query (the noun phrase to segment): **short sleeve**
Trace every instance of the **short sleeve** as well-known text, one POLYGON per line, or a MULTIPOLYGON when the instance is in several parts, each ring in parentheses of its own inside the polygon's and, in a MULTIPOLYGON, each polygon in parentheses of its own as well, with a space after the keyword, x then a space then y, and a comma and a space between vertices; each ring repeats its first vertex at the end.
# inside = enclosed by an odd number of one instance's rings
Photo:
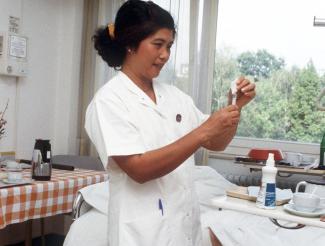
POLYGON ((86 131, 97 150, 103 163, 108 163, 108 157, 118 155, 129 155, 143 153, 146 151, 141 137, 139 131, 132 120, 129 112, 122 102, 118 97, 104 98, 97 98, 95 97, 87 109, 86 115, 85 126, 86 131))
POLYGON ((193 121, 197 123, 196 124, 194 127, 198 127, 200 125, 209 118, 210 115, 202 113, 196 106, 193 101, 192 98, 190 104, 193 120, 194 119, 193 121))

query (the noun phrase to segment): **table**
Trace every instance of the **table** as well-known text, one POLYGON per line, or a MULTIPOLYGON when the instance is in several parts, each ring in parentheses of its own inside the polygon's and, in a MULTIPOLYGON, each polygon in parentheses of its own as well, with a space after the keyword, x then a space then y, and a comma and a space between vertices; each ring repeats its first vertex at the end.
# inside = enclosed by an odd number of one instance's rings
MULTIPOLYGON (((23 222, 26 221, 71 212, 74 199, 79 189, 89 185, 108 180, 108 174, 104 171, 97 171, 81 169, 76 169, 72 171, 52 169, 52 176, 50 181, 32 181, 32 183, 19 186, 5 187, 0 189, 0 229, 1 229, 10 224, 23 222)), ((30 179, 31 175, 29 169, 23 171, 24 178, 30 179)))
POLYGON ((296 223, 305 225, 318 227, 325 228, 325 222, 320 221, 320 218, 309 218, 292 215, 284 211, 283 206, 277 206, 276 209, 270 210, 260 208, 256 207, 255 202, 250 201, 242 199, 225 196, 220 196, 212 199, 212 204, 218 208, 233 210, 237 211, 265 217, 268 217, 272 219, 283 220, 296 223))

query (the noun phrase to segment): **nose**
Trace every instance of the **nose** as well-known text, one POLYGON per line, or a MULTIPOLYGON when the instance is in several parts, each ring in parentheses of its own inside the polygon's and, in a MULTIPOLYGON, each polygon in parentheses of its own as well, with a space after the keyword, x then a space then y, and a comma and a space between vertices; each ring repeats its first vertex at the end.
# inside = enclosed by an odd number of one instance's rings
POLYGON ((170 49, 166 47, 165 47, 161 49, 160 56, 159 55, 160 59, 161 59, 165 61, 167 61, 169 59, 170 53, 170 49))

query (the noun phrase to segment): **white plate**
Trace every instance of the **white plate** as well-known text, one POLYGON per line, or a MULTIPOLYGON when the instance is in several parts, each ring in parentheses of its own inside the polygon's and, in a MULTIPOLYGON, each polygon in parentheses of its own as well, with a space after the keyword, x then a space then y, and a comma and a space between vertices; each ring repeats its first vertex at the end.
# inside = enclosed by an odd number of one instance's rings
POLYGON ((284 210, 292 214, 304 217, 319 217, 324 214, 325 214, 325 209, 317 209, 313 212, 307 212, 299 211, 295 209, 294 210, 293 204, 288 203, 283 206, 284 210))
POLYGON ((31 168, 31 164, 21 163, 20 162, 20 167, 23 169, 27 169, 31 168))
POLYGON ((5 168, 3 169, 7 172, 16 172, 23 171, 23 169, 21 168, 11 169, 13 168, 5 168))
POLYGON ((32 180, 30 179, 23 179, 15 181, 10 181, 7 179, 3 179, 2 182, 8 184, 25 184, 32 183, 32 180))
MULTIPOLYGON (((19 169, 18 167, 19 170, 23 169, 27 169, 31 168, 31 164, 21 163, 19 165, 19 169)), ((8 169, 11 170, 11 168, 7 168, 6 165, 1 165, 1 166, 4 170, 8 169)), ((14 170, 18 169, 16 168, 12 169, 14 170)))

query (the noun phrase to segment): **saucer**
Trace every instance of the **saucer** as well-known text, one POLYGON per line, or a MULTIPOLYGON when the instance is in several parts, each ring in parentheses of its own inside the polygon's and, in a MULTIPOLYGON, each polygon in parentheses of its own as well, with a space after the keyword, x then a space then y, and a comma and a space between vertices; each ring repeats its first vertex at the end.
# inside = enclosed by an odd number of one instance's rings
POLYGON ((23 169, 30 169, 31 168, 31 164, 21 163, 20 164, 20 168, 23 169))
POLYGON ((309 212, 299 211, 295 209, 294 210, 293 204, 289 203, 283 206, 284 210, 290 213, 298 216, 307 217, 319 217, 324 214, 325 214, 325 209, 321 208, 321 209, 319 208, 312 212, 309 212))
POLYGON ((7 179, 3 179, 2 182, 8 184, 27 184, 33 182, 29 179, 24 179, 12 181, 10 181, 6 178, 7 179))
POLYGON ((19 172, 24 170, 21 168, 5 168, 3 169, 7 172, 18 172, 19 170, 19 172))

